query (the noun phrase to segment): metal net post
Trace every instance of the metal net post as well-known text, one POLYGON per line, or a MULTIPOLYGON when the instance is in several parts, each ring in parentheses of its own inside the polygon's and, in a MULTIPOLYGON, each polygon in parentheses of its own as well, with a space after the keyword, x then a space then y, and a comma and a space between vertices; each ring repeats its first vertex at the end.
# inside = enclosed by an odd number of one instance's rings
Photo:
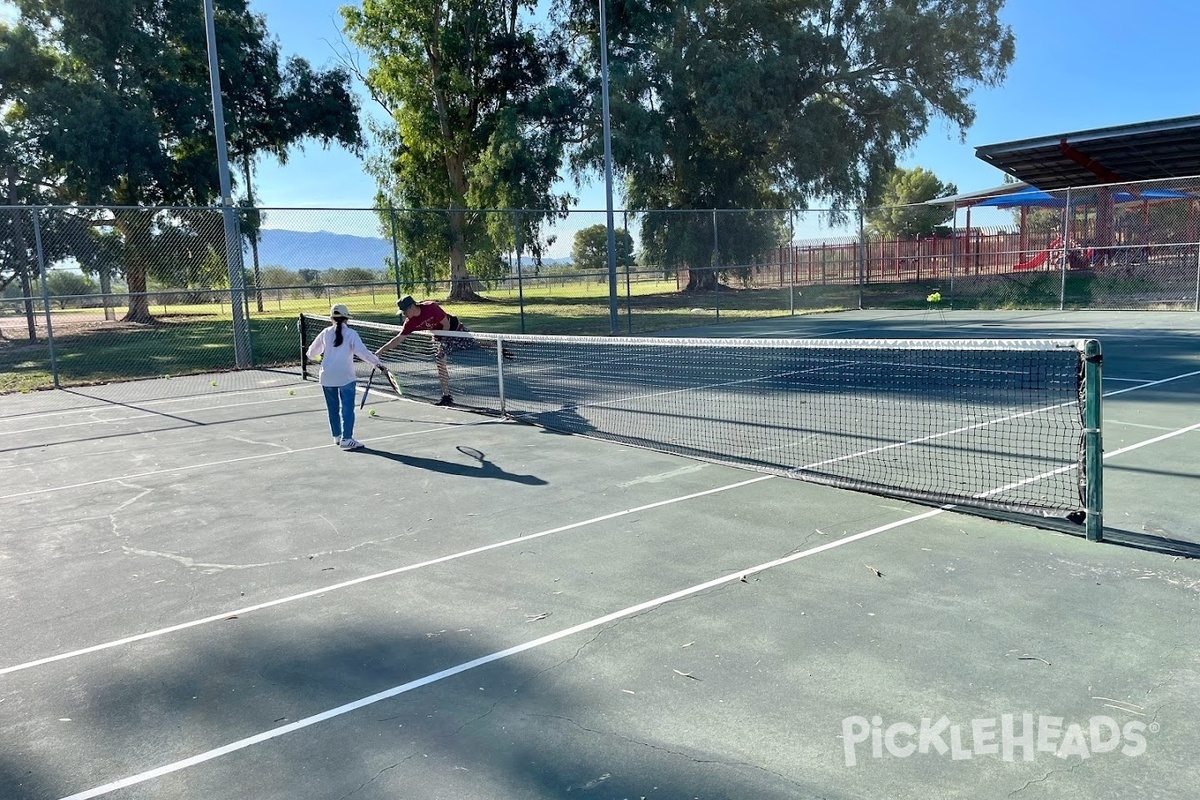
POLYGON ((1102 471, 1103 467, 1102 426, 1102 356, 1100 343, 1095 340, 1087 340, 1084 353, 1084 435, 1085 499, 1086 513, 1085 528, 1086 538, 1091 541, 1101 541, 1103 529, 1103 490, 1102 471))

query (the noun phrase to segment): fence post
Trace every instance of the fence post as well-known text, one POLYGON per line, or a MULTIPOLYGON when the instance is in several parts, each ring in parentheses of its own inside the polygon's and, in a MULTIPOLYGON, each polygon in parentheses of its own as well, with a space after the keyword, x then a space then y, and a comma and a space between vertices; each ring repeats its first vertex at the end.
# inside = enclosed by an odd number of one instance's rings
POLYGON ((309 362, 306 354, 308 343, 307 339, 304 315, 302 311, 298 316, 297 323, 297 329, 299 338, 301 369, 301 375, 303 381, 309 378, 308 366, 309 362))
POLYGON ((1196 273, 1195 296, 1194 311, 1200 312, 1200 236, 1198 236, 1196 246, 1196 263, 1197 269, 1196 273))
POLYGON ((56 389, 61 388, 60 379, 56 358, 50 308, 45 261, 45 255, 42 242, 38 209, 34 207, 31 214, 32 218, 36 255, 40 279, 42 298, 46 323, 48 348, 51 364, 53 383, 56 389))
POLYGON ((397 300, 401 299, 402 293, 399 258, 398 257, 398 241, 396 225, 396 216, 394 206, 389 198, 388 204, 391 240, 393 253, 393 266, 397 300))
POLYGON ((950 259, 950 308, 954 308, 954 274, 958 272, 959 260, 959 204, 955 203, 949 206, 953 213, 952 222, 950 225, 950 259))
POLYGON ((789 209, 788 274, 789 272, 789 308, 791 317, 795 315, 795 288, 796 254, 794 228, 794 219, 795 209, 789 209))
POLYGON ((1072 222, 1071 199, 1071 192, 1069 187, 1066 193, 1066 205, 1064 210, 1062 234, 1062 260, 1060 277, 1059 311, 1065 310, 1065 291, 1066 277, 1070 256, 1070 246, 1072 222))
POLYGON ((958 258, 959 234, 957 223, 957 202, 952 205, 952 239, 950 253, 949 276, 950 283, 949 300, 950 308, 953 310, 955 298, 955 276, 958 258))
POLYGON ((858 210, 859 232, 858 263, 858 306, 859 310, 863 310, 863 289, 865 278, 867 244, 865 236, 865 214, 864 210, 861 206, 858 210))
POLYGON ((718 265, 719 241, 717 227, 717 211, 714 207, 712 211, 713 239, 713 247, 711 261, 712 275, 714 279, 714 291, 716 320, 720 321, 720 297, 719 293, 720 285, 720 279, 718 265))
MULTIPOLYGON (((627 320, 627 334, 632 336, 632 313, 630 272, 631 270, 632 252, 624 255, 625 265, 627 320)), ((629 233, 628 218, 628 209, 622 210, 622 226, 625 237, 632 237, 629 233)), ((622 241, 627 241, 624 237, 622 241)))
POLYGON ((516 257, 516 265, 518 288, 519 309, 520 317, 520 329, 522 334, 526 334, 526 325, 523 292, 522 259, 521 257, 522 245, 520 229, 521 213, 519 210, 514 210, 513 214, 514 218, 514 245, 516 257))

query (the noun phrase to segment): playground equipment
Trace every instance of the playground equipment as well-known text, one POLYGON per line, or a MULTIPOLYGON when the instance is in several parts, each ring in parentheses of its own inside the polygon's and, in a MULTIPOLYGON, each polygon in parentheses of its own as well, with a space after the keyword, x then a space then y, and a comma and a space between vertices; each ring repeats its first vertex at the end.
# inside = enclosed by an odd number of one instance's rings
MULTIPOLYGON (((1031 258, 1013 265, 1013 271, 1027 271, 1036 269, 1051 261, 1052 266, 1057 268, 1062 266, 1064 253, 1064 242, 1061 236, 1050 243, 1047 249, 1040 252, 1031 258)), ((1093 265, 1095 254, 1094 250, 1090 248, 1085 248, 1072 239, 1066 242, 1065 254, 1068 268, 1076 270, 1086 269, 1093 265)))
POLYGON ((1052 252, 1057 248, 1061 248, 1062 242, 1061 236, 1052 242, 1048 249, 1040 252, 1028 260, 1018 263, 1013 266, 1014 271, 1023 271, 1035 269, 1044 265, 1049 258, 1052 252))

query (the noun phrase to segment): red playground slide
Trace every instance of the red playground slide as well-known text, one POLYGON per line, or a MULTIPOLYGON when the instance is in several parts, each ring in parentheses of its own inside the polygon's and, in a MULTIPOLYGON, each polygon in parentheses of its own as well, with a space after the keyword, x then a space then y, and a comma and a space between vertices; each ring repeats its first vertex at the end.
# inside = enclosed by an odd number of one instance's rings
POLYGON ((1061 237, 1052 242, 1049 246, 1047 250, 1041 252, 1029 260, 1014 265, 1013 269, 1016 271, 1030 270, 1042 266, 1047 260, 1051 252, 1061 247, 1062 241, 1061 237))

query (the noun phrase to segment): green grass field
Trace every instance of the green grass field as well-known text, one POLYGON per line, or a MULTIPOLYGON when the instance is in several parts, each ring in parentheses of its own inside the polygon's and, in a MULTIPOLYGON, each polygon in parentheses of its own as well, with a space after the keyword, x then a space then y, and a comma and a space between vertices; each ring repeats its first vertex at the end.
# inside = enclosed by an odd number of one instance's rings
MULTIPOLYGON (((102 309, 52 310, 55 352, 62 386, 230 369, 234 361, 231 327, 232 314, 228 303, 165 306, 151 303, 157 322, 148 326, 105 321, 102 309)), ((543 283, 525 286, 523 308, 516 289, 485 292, 485 302, 446 304, 473 330, 500 333, 525 333, 537 335, 609 335, 611 326, 607 284, 568 283, 539 279, 543 283)), ((720 292, 678 292, 674 281, 632 282, 628 296, 622 284, 619 298, 620 332, 642 334, 668 329, 712 324, 720 320, 774 317, 790 314, 792 300, 787 290, 721 288, 720 292)), ((357 318, 397 325, 394 290, 377 287, 372 291, 340 292, 308 298, 264 298, 264 312, 258 312, 253 298, 248 321, 256 366, 290 366, 298 364, 300 346, 295 320, 300 312, 325 315, 331 303, 346 303, 357 318)), ((24 326, 9 326, 0 340, 0 392, 27 391, 53 386, 49 349, 44 341, 27 343, 24 326)), ((794 299, 797 313, 836 309, 858 303, 852 287, 816 287, 827 291, 808 290, 794 299)))
MULTIPOLYGON (((959 279, 952 288, 945 282, 837 285, 749 289, 722 287, 719 291, 679 292, 674 280, 637 281, 618 287, 619 333, 638 335, 731 321, 856 308, 869 308, 924 309, 930 292, 941 291, 944 309, 1058 308, 1061 292, 1066 308, 1104 307, 1110 297, 1118 300, 1132 291, 1154 291, 1153 282, 1080 274, 1061 275, 1036 273, 959 279)), ((62 386, 230 369, 234 361, 230 304, 150 304, 157 321, 146 326, 104 320, 103 309, 53 309, 55 354, 62 386)), ((611 326, 607 285, 551 276, 528 280, 520 296, 515 286, 483 292, 484 302, 446 304, 472 329, 480 332, 608 336, 611 326)), ((397 325, 394 286, 379 286, 345 291, 299 289, 265 290, 262 313, 252 297, 249 327, 256 366, 296 366, 301 348, 296 322, 299 313, 326 314, 331 303, 345 303, 357 318, 397 325)), ((23 318, 7 313, 0 329, 0 392, 27 391, 53 386, 49 350, 39 326, 39 342, 29 343, 23 318)))
MULTIPOLYGON (((1036 273, 959 279, 953 287, 943 282, 803 286, 795 288, 722 289, 702 292, 679 291, 674 279, 622 282, 618 290, 619 333, 641 334, 714 324, 719 321, 774 317, 860 307, 908 309, 928 308, 927 295, 940 290, 945 308, 982 309, 1082 307, 1103 307, 1134 291, 1154 292, 1154 282, 1084 274, 1061 275, 1036 273)), ((219 301, 212 304, 150 304, 157 322, 144 326, 104 320, 103 309, 56 309, 51 312, 55 333, 55 352, 62 386, 231 369, 233 359, 230 305, 219 301)), ((480 332, 607 336, 611 328, 607 283, 583 282, 576 276, 541 276, 528 279, 520 292, 515 285, 483 292, 483 302, 446 304, 472 329, 480 332)), ((345 290, 297 288, 263 290, 263 312, 252 297, 249 324, 256 366, 295 366, 301 349, 295 318, 302 312, 325 315, 331 303, 345 303, 359 319, 396 324, 394 286, 377 286, 345 290)), ((41 330, 38 342, 28 343, 23 320, 9 313, 0 321, 9 323, 0 330, 0 392, 27 391, 53 386, 48 348, 41 330)))

